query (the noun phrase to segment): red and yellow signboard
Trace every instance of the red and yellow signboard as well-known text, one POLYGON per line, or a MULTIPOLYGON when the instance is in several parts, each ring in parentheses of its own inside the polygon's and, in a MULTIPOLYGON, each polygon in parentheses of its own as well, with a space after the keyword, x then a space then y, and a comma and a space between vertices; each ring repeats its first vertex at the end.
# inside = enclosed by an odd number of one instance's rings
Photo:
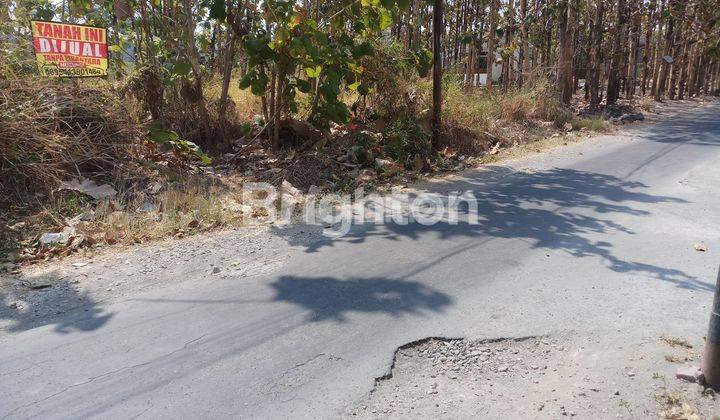
POLYGON ((31 21, 34 48, 39 71, 41 75, 52 77, 95 77, 107 75, 108 65, 107 30, 103 28, 55 22, 37 21, 31 21))

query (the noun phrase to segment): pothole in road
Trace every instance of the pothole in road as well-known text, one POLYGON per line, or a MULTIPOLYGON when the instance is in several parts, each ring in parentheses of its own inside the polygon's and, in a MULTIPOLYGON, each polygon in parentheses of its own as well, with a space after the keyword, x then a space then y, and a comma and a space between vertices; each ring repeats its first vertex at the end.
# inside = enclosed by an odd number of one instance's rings
POLYGON ((616 338, 567 336, 557 337, 542 336, 517 339, 475 340, 428 338, 397 349, 391 373, 376 380, 376 386, 367 399, 347 414, 350 418, 418 418, 433 417, 462 418, 560 418, 564 417, 591 418, 636 418, 657 417, 663 408, 662 397, 676 391, 699 412, 708 411, 713 405, 712 397, 674 379, 676 366, 665 362, 661 354, 667 350, 658 339, 628 343, 617 342, 616 338))

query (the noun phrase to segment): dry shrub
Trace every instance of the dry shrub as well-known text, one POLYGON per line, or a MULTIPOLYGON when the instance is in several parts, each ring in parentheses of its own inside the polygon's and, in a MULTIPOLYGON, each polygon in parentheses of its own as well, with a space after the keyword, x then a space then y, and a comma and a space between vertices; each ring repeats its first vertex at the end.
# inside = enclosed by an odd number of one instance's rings
POLYGON ((522 122, 527 120, 532 115, 534 110, 533 108, 534 104, 531 98, 519 95, 515 95, 503 100, 502 101, 501 111, 504 119, 515 122, 522 122))
MULTIPOLYGON (((469 91, 464 89, 457 74, 448 73, 443 80, 443 115, 444 141, 448 146, 462 154, 473 155, 480 154, 487 149, 494 123, 490 110, 491 103, 487 101, 485 96, 476 91, 469 91)), ((431 95, 431 86, 428 82, 425 87, 427 95, 431 95)))
POLYGON ((233 141, 243 137, 242 124, 251 120, 253 116, 260 113, 260 101, 248 92, 239 90, 236 83, 231 82, 224 121, 220 118, 219 107, 219 99, 221 92, 221 79, 208 77, 203 81, 202 94, 188 78, 170 79, 168 75, 150 66, 142 66, 133 71, 122 83, 119 89, 126 101, 132 98, 136 99, 144 111, 137 113, 143 121, 150 120, 164 129, 177 132, 179 136, 200 146, 207 151, 214 150, 218 151, 227 150, 233 141))
MULTIPOLYGON (((534 127, 533 120, 553 121, 558 127, 573 119, 573 114, 559 102, 556 90, 547 79, 538 76, 521 88, 516 88, 503 92, 499 87, 490 92, 483 89, 467 89, 462 86, 461 77, 456 73, 450 72, 445 75, 443 82, 443 126, 446 145, 462 154, 477 155, 485 153, 498 143, 508 145, 536 138, 532 136, 526 136, 525 129, 534 127)), ((431 84, 423 80, 419 85, 424 97, 430 98, 431 93, 431 84)))
POLYGON ((365 70, 364 74, 372 84, 373 90, 367 97, 366 105, 379 117, 385 119, 398 116, 413 116, 430 106, 425 95, 418 94, 424 89, 417 84, 425 82, 419 78, 415 66, 405 58, 409 57, 410 53, 405 46, 396 42, 387 44, 381 43, 375 44, 375 53, 363 59, 362 64, 365 70))
POLYGON ((79 177, 94 178, 99 181, 118 179, 135 171, 131 162, 136 153, 134 149, 141 134, 141 128, 132 116, 136 113, 126 109, 106 82, 85 80, 53 80, 31 76, 19 76, 4 68, 0 77, 7 81, 0 89, 0 190, 1 201, 24 202, 34 194, 46 195, 58 186, 61 181, 79 177))

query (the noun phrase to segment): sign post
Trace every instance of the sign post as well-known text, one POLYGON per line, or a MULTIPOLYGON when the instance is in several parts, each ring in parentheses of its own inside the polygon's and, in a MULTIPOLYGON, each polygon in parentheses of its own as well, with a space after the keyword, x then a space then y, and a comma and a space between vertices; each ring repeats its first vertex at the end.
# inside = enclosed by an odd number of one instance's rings
POLYGON ((703 358, 702 370, 706 383, 714 389, 720 389, 720 271, 717 280, 709 326, 703 358))
POLYGON ((105 28, 57 22, 32 20, 31 23, 34 49, 39 72, 42 76, 53 77, 100 77, 107 76, 108 70, 108 55, 107 32, 105 28))

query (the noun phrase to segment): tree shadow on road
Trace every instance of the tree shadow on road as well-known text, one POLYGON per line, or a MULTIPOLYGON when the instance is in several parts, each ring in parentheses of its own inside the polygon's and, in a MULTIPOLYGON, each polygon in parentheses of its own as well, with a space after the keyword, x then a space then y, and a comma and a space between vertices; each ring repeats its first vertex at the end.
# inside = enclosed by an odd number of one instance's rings
POLYGON ((424 311, 440 312, 453 302, 448 295, 417 282, 402 280, 378 278, 353 278, 341 280, 330 277, 305 277, 283 276, 269 285, 276 293, 274 300, 292 303, 311 311, 307 320, 314 321, 332 320, 344 322, 346 312, 375 312, 384 313, 397 317, 403 314, 420 314, 424 311))
POLYGON ((720 120, 718 117, 718 107, 699 109, 691 106, 686 110, 681 110, 679 113, 683 118, 673 117, 655 124, 646 124, 642 125, 642 132, 634 134, 636 136, 654 142, 673 144, 678 146, 707 146, 716 147, 720 146, 717 133, 720 128, 720 120))
POLYGON ((77 292, 76 286, 54 271, 40 275, 32 276, 24 276, 14 281, 5 281, 0 284, 0 331, 20 332, 46 325, 54 325, 54 331, 61 334, 67 334, 75 332, 92 331, 102 327, 112 318, 113 314, 104 312, 87 292, 77 292))
POLYGON ((477 200, 479 224, 460 223, 455 225, 443 222, 429 226, 413 223, 402 225, 390 222, 382 225, 365 223, 356 226, 346 235, 339 238, 329 238, 307 244, 298 242, 281 227, 274 228, 274 233, 284 237, 293 245, 304 246, 305 252, 312 253, 341 244, 361 244, 372 238, 380 238, 390 241, 432 239, 451 240, 465 238, 491 239, 495 238, 520 239, 538 249, 561 251, 578 258, 598 257, 606 267, 615 272, 634 273, 664 280, 683 288, 701 290, 713 290, 712 286, 680 270, 622 258, 612 252, 612 244, 602 238, 606 235, 635 235, 634 231, 618 222, 628 217, 651 217, 650 209, 659 204, 683 204, 688 202, 682 199, 643 192, 648 186, 639 182, 625 180, 611 175, 561 168, 542 171, 516 171, 507 167, 491 166, 485 171, 470 172, 450 183, 431 184, 432 192, 445 196, 451 191, 471 191, 477 200))

